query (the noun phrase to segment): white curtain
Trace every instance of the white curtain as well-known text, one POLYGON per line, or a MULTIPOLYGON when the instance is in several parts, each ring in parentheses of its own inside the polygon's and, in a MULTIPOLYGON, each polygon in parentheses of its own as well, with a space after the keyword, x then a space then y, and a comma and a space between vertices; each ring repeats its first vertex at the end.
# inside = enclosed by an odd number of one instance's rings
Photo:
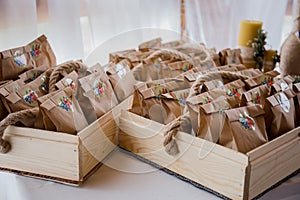
MULTIPOLYGON (((58 63, 72 59, 86 59, 100 45, 104 46, 100 56, 108 57, 109 51, 135 47, 140 42, 162 35, 164 39, 179 39, 180 25, 180 0, 66 0, 0 0, 0 51, 26 44, 43 33, 47 36, 56 54, 58 63), (46 8, 42 13, 38 12, 42 4, 46 8), (125 37, 127 31, 129 36, 125 37)), ((254 19, 263 21, 263 27, 268 33, 268 44, 274 49, 278 49, 280 45, 283 23, 283 18, 288 0, 198 0, 185 0, 187 28, 190 37, 195 41, 204 43, 210 47, 215 47, 219 50, 228 47, 236 47, 240 19, 254 19)))
POLYGON ((268 33, 267 38, 267 42, 270 48, 277 49, 279 48, 281 40, 283 24, 288 0, 250 0, 194 0, 186 0, 187 28, 190 36, 194 41, 203 42, 208 46, 212 47, 213 46, 220 50, 229 47, 233 48, 237 46, 237 41, 239 30, 239 25, 240 21, 245 19, 254 20, 258 20, 263 22, 263 29, 268 33))

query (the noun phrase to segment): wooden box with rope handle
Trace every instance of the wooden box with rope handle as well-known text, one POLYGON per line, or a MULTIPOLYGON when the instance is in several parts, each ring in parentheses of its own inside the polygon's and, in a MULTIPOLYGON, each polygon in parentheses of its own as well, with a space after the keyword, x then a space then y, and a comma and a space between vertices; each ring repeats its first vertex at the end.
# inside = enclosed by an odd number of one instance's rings
MULTIPOLYGON (((232 199, 252 199, 260 195, 290 175, 296 172, 300 169, 300 126, 271 141, 264 144, 246 153, 241 153, 236 151, 178 130, 178 127, 185 122, 185 114, 169 124, 165 125, 156 122, 127 111, 123 110, 120 115, 119 124, 120 131, 119 138, 120 147, 130 152, 136 157, 182 179, 191 183, 199 187, 212 192, 218 195, 232 199)), ((226 79, 232 81, 238 79, 244 80, 250 77, 231 72, 218 71, 205 74, 194 83, 191 89, 190 96, 198 92, 200 86, 203 82, 219 78, 226 79)))
MULTIPOLYGON (((0 124, 1 137, 0 138, 0 170, 16 173, 21 175, 34 177, 72 185, 79 185, 94 171, 101 165, 103 160, 113 151, 118 143, 116 136, 118 131, 117 122, 121 109, 127 109, 130 104, 131 98, 128 98, 91 124, 75 135, 65 133, 15 126, 18 121, 35 119, 39 111, 38 107, 9 114, 0 124)), ((49 92, 55 91, 55 85, 58 75, 63 71, 68 73, 74 70, 78 71, 87 69, 81 62, 70 62, 59 65, 55 68, 51 74, 49 82, 49 92)))

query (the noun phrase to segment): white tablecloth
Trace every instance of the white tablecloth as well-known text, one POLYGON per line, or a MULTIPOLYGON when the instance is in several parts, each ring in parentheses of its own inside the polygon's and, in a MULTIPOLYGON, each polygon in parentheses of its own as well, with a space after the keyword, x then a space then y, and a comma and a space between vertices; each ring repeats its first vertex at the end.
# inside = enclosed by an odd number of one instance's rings
MULTIPOLYGON (((197 200, 220 199, 220 198, 208 192, 195 187, 192 185, 153 167, 117 150, 106 160, 104 165, 97 170, 82 186, 78 187, 69 186, 61 184, 12 174, 4 172, 0 172, 0 200, 54 200, 64 200, 68 199, 73 200, 100 200, 120 199, 124 200, 128 199, 132 200, 136 199, 147 200, 161 199, 168 200, 180 199, 197 200)), ((268 199, 273 200, 275 199, 300 200, 300 174, 289 179, 279 186, 263 195, 260 199, 268 199)))

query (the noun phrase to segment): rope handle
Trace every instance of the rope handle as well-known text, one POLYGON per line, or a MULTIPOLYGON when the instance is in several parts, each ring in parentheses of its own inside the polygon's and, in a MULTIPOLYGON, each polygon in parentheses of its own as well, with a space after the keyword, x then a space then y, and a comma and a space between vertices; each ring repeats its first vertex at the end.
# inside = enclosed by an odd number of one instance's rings
POLYGON ((34 121, 36 118, 39 112, 39 108, 37 107, 33 108, 19 111, 17 112, 11 113, 4 119, 0 122, 0 153, 7 153, 11 148, 11 146, 9 142, 3 139, 3 135, 4 131, 9 125, 13 125, 23 120, 29 120, 29 119, 34 121))
POLYGON ((244 81, 245 80, 251 78, 251 77, 244 75, 239 74, 235 72, 227 71, 213 71, 202 75, 195 81, 191 87, 191 89, 188 98, 198 95, 200 92, 200 88, 203 84, 204 82, 221 78, 224 79, 226 79, 230 81, 238 80, 239 79, 244 81))
POLYGON ((183 60, 189 62, 191 64, 192 64, 191 61, 192 58, 189 56, 179 51, 172 49, 160 49, 156 51, 155 51, 142 61, 149 64, 151 61, 152 60, 159 57, 165 57, 169 59, 174 59, 183 60))
POLYGON ((176 135, 180 126, 184 124, 188 119, 189 121, 189 117, 188 113, 184 113, 186 114, 182 115, 174 120, 168 124, 166 126, 164 133, 164 139, 163 146, 165 147, 165 151, 170 155, 174 156, 178 154, 179 152, 178 146, 176 141, 175 138, 176 135))
POLYGON ((49 81, 49 93, 56 91, 55 86, 59 78, 59 75, 65 72, 69 73, 75 70, 78 71, 83 71, 87 70, 87 67, 82 62, 78 61, 74 61, 70 62, 67 62, 57 66, 57 67, 53 69, 53 71, 50 76, 49 81))

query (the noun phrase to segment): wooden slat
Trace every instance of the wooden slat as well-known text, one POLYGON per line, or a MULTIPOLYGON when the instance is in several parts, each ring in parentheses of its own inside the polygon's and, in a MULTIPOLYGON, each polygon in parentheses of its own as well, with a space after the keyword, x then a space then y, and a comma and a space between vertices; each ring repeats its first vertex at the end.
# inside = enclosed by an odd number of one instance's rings
MULTIPOLYGON (((5 168, 21 171, 29 172, 37 174, 61 178, 64 179, 76 181, 79 181, 79 169, 78 148, 79 144, 78 137, 76 136, 71 137, 71 141, 66 141, 60 140, 59 142, 56 140, 48 140, 52 137, 50 135, 38 137, 32 137, 28 136, 27 130, 24 129, 25 132, 18 132, 21 130, 12 127, 5 130, 4 138, 9 141, 12 147, 11 151, 6 154, 0 154, 0 167, 5 168), (42 138, 45 136, 46 139, 42 138), (25 135, 20 135, 22 133, 25 135)), ((44 134, 51 134, 51 132, 44 132, 44 134)))
POLYGON ((120 113, 122 109, 128 109, 131 104, 132 97, 130 97, 115 107, 109 112, 104 115, 96 121, 80 132, 78 135, 80 139, 80 171, 81 177, 85 176, 100 162, 111 152, 115 149, 118 144, 117 133, 118 135, 119 129, 117 124, 119 117, 120 113))
POLYGON ((295 138, 299 138, 298 134, 300 133, 300 127, 298 127, 273 140, 247 153, 248 157, 249 155, 249 160, 251 161, 255 160, 264 155, 268 153, 277 149, 288 142, 297 139, 295 138))
MULTIPOLYGON (((278 182, 294 172, 300 168, 300 138, 298 137, 278 147, 267 153, 261 154, 264 155, 257 158, 258 159, 250 161, 251 169, 249 189, 249 198, 252 198, 258 195, 278 182)), ((284 137, 276 139, 284 140, 284 137)), ((282 143, 279 140, 278 143, 282 143)), ((293 132, 290 133, 293 135, 293 132)), ((256 151, 256 155, 258 154, 256 151)))
POLYGON ((169 155, 165 152, 162 144, 164 138, 161 131, 158 130, 164 130, 164 125, 148 120, 126 111, 123 111, 120 118, 120 127, 121 131, 119 136, 120 146, 125 149, 153 162, 174 172, 228 197, 235 199, 244 199, 244 187, 246 176, 246 169, 248 165, 248 159, 246 155, 242 154, 226 148, 201 139, 193 137, 185 133, 179 132, 177 133, 176 140, 179 146, 180 154, 175 157, 169 155))

